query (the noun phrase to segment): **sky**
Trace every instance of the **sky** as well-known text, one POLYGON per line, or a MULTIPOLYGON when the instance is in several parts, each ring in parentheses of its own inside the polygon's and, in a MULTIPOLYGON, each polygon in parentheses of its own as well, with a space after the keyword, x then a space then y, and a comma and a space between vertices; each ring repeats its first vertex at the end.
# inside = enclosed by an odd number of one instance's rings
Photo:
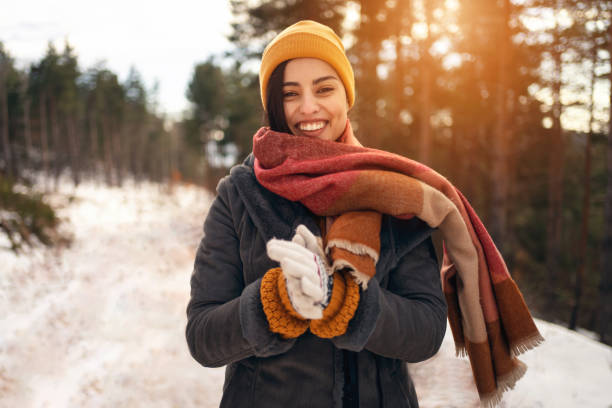
POLYGON ((218 55, 232 48, 226 36, 231 32, 229 2, 224 1, 184 0, 163 1, 119 0, 106 0, 102 2, 89 2, 74 0, 22 0, 18 1, 0 0, 0 40, 20 67, 42 59, 50 42, 62 51, 66 40, 74 47, 81 69, 86 69, 102 61, 106 61, 106 66, 124 80, 132 65, 139 71, 150 90, 158 80, 159 88, 157 98, 159 109, 176 117, 188 107, 185 91, 195 65, 206 60, 211 55, 218 55))

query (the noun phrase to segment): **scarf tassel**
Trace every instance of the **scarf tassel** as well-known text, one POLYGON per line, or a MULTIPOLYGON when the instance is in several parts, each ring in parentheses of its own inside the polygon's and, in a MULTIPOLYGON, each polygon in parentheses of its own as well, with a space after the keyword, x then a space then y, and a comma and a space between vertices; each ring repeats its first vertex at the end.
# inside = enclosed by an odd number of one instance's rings
POLYGON ((544 342, 544 338, 538 333, 537 333, 529 337, 516 344, 512 344, 510 347, 510 353, 511 357, 515 357, 528 351, 538 346, 544 342))
POLYGON ((497 387, 494 392, 482 395, 479 395, 482 407, 487 408, 493 408, 500 404, 504 392, 514 389, 515 383, 524 376, 527 370, 527 366, 523 362, 518 361, 519 364, 509 373, 501 377, 496 378, 497 387))

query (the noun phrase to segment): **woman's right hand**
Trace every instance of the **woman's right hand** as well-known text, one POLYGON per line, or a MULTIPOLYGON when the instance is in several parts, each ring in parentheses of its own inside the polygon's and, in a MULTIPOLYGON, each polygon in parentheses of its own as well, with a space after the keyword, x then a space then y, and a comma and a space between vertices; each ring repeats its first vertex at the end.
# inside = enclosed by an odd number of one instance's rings
POLYGON ((267 253, 270 258, 279 262, 286 280, 287 290, 291 303, 296 312, 306 319, 321 319, 324 309, 327 305, 331 291, 330 285, 333 280, 329 274, 330 270, 329 266, 323 254, 313 246, 318 241, 304 226, 304 230, 299 228, 295 238, 291 241, 272 239, 267 243, 267 253))

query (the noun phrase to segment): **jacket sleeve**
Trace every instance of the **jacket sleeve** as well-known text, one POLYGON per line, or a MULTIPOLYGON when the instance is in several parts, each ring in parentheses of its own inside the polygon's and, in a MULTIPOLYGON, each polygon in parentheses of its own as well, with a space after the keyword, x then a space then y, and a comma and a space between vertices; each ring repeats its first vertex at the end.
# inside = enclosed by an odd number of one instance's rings
POLYGON ((337 347, 359 352, 364 348, 376 354, 409 362, 422 361, 432 356, 438 351, 445 334, 447 313, 446 304, 441 287, 438 264, 431 239, 428 237, 399 259, 398 263, 389 272, 387 289, 381 287, 378 279, 372 279, 369 284, 367 290, 361 292, 360 304, 344 335, 332 339, 337 347))
POLYGON ((218 195, 211 206, 204 225, 204 236, 197 250, 191 281, 191 298, 187 308, 187 317, 186 338, 192 356, 201 364, 208 367, 217 367, 252 356, 265 357, 285 352, 292 347, 296 339, 284 339, 268 330, 268 324, 261 304, 260 295, 261 278, 256 280, 245 287, 240 254, 240 243, 236 231, 229 202, 229 180, 225 179, 218 187, 218 195))

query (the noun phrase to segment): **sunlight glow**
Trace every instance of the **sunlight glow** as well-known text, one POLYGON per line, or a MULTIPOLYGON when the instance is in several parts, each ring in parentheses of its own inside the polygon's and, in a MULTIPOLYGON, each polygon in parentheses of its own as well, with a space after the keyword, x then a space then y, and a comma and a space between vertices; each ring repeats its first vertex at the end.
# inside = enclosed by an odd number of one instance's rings
POLYGON ((563 128, 568 130, 572 130, 582 132, 589 132, 589 115, 587 111, 581 108, 577 107, 573 107, 569 106, 571 107, 566 107, 564 111, 561 116, 561 123, 563 128))
POLYGON ((459 27, 455 24, 449 24, 446 28, 447 31, 453 34, 455 34, 459 33, 459 27))
POLYGON ((376 108, 377 106, 376 112, 377 116, 381 117, 385 117, 386 115, 386 100, 382 99, 378 99, 376 102, 376 108))
POLYGON ((415 39, 420 40, 427 38, 428 34, 428 27, 427 23, 423 22, 418 22, 414 24, 413 24, 411 32, 412 35, 415 39))
POLYGON ((406 110, 402 110, 400 113, 400 120, 403 124, 408 125, 410 125, 414 121, 413 117, 410 113, 410 112, 406 110))
POLYGON ((438 40, 433 44, 432 49, 432 54, 439 56, 441 56, 447 54, 451 48, 451 41, 446 37, 445 37, 438 40))
POLYGON ((567 10, 565 9, 561 9, 557 14, 557 24, 562 28, 568 28, 572 26, 574 22, 574 21, 567 10))
POLYGON ((430 122, 433 127, 438 128, 444 127, 448 127, 452 126, 453 122, 451 113, 449 109, 440 109, 433 114, 430 118, 430 122))
POLYGON ((378 78, 380 78, 382 80, 386 80, 389 76, 389 67, 385 64, 378 64, 376 68, 378 78))
POLYGON ((395 45, 394 41, 390 40, 386 40, 382 41, 381 45, 381 49, 379 52, 379 56, 382 61, 391 61, 397 59, 395 45))
POLYGON ((445 6, 448 10, 453 11, 455 11, 459 9, 459 4, 458 0, 446 0, 445 2, 445 6))
POLYGON ((445 56, 443 60, 443 68, 447 70, 451 70, 451 69, 459 67, 462 63, 463 61, 462 56, 458 53, 454 52, 445 56))
POLYGON ((342 25, 345 30, 350 30, 354 29, 359 25, 360 21, 360 4, 352 1, 347 3, 345 11, 346 12, 344 20, 342 25))
POLYGON ((410 36, 406 35, 402 35, 400 38, 400 41, 402 45, 408 45, 412 43, 412 39, 410 36))
POLYGON ((345 49, 349 49, 356 42, 356 37, 351 33, 360 25, 360 5, 357 3, 352 1, 347 3, 345 10, 345 17, 342 23, 343 30, 346 34, 342 38, 343 45, 345 49))

